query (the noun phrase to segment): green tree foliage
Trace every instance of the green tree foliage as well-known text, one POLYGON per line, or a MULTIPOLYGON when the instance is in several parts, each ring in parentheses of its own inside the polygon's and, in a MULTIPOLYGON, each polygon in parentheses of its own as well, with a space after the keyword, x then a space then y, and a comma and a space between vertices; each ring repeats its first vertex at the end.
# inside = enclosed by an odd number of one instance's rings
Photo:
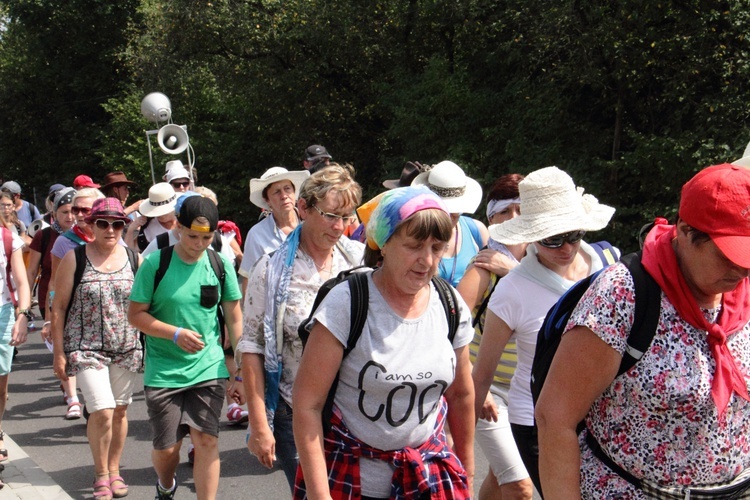
POLYGON ((98 139, 100 129, 110 120, 101 105, 107 98, 118 94, 121 82, 127 79, 125 68, 118 64, 116 56, 125 43, 123 29, 136 5, 134 0, 112 2, 101 0, 16 0, 0 2, 0 10, 3 16, 3 29, 0 40, 0 127, 2 134, 0 157, 3 177, 18 179, 25 188, 37 187, 43 197, 51 180, 71 182, 73 174, 85 172, 95 177, 102 175, 96 153, 100 146, 98 139))
MULTIPOLYGON (((635 247, 635 230, 656 214, 674 215, 680 185, 701 167, 738 158, 750 136, 744 129, 748 114, 748 1, 642 1, 600 2, 525 0, 325 0, 142 0, 117 3, 77 0, 64 6, 45 0, 2 2, 7 21, 0 48, 0 129, 3 139, 0 160, 4 173, 21 167, 30 177, 51 181, 58 172, 94 166, 102 172, 120 167, 140 181, 143 196, 150 182, 145 130, 155 127, 141 118, 138 103, 148 92, 159 91, 171 97, 174 123, 187 124, 201 182, 218 192, 223 214, 247 228, 258 212, 247 203, 247 181, 275 164, 300 169, 303 149, 314 142, 326 145, 337 161, 353 163, 367 195, 376 194, 383 179, 396 177, 406 159, 432 163, 451 158, 486 186, 504 172, 527 172, 553 163, 570 172, 576 181, 604 202, 619 208, 613 225, 601 234, 626 249, 635 247)), ((156 176, 160 176, 168 157, 155 148, 156 176)))

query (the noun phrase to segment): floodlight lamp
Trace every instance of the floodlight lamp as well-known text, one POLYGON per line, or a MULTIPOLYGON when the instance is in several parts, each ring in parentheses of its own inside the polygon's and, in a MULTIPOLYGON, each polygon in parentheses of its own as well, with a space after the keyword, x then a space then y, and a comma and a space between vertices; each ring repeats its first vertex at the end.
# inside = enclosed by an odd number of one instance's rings
POLYGON ((161 121, 169 121, 171 117, 171 104, 167 96, 158 92, 154 92, 145 96, 141 103, 141 113, 147 120, 157 123, 161 121))

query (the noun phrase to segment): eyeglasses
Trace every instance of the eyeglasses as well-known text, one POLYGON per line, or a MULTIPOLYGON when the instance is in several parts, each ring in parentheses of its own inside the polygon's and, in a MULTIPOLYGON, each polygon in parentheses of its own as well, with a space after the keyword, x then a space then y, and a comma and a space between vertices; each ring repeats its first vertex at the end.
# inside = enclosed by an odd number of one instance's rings
POLYGON ((118 231, 124 229, 125 225, 125 221, 119 220, 110 221, 105 219, 96 219, 94 223, 97 228, 103 230, 107 230, 110 226, 114 231, 118 231))
POLYGON ((0 204, 0 208, 7 209, 9 209, 13 207, 13 204, 7 204, 3 203, 5 204, 0 204))
POLYGON ((188 187, 190 183, 190 181, 174 181, 170 183, 174 188, 188 187))
POLYGON ((585 236, 586 232, 585 230, 577 230, 553 236, 539 241, 539 244, 544 247, 554 249, 562 247, 565 243, 574 244, 580 241, 585 236))
POLYGON ((91 208, 72 206, 71 210, 74 215, 80 215, 78 214, 89 215, 91 212, 91 208))
POLYGON ((313 207, 323 218, 327 223, 334 224, 339 221, 343 221, 344 227, 350 224, 356 220, 356 215, 342 216, 326 212, 323 211, 316 206, 313 205, 313 207))

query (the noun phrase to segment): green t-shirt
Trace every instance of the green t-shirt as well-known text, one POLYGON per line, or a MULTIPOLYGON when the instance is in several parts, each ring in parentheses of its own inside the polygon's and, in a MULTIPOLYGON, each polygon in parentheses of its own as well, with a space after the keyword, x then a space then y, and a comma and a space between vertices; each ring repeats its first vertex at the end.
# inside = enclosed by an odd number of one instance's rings
MULTIPOLYGON (((186 387, 212 379, 228 378, 229 374, 225 366, 217 315, 217 304, 206 308, 201 303, 202 286, 220 286, 218 278, 212 268, 208 256, 205 252, 198 262, 187 265, 174 251, 169 267, 155 292, 154 277, 159 265, 161 251, 156 251, 146 257, 139 268, 131 292, 130 300, 137 303, 150 304, 149 313, 160 321, 200 333, 206 347, 194 354, 188 353, 169 340, 146 335, 144 385, 152 387, 186 387)), ((233 265, 222 255, 226 274, 223 291, 218 302, 239 300, 241 295, 233 265)))

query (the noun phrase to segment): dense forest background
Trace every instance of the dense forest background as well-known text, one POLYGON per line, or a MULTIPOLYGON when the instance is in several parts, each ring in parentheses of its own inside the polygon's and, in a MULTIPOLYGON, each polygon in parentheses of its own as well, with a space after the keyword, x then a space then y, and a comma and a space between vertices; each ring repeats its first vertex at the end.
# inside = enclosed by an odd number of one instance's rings
MULTIPOLYGON (((552 164, 564 169, 589 192, 618 209, 612 225, 600 235, 628 250, 636 247, 636 230, 655 215, 674 215, 681 184, 703 166, 739 159, 750 137, 746 126, 750 115, 750 14, 749 1, 641 0, 602 1, 558 0, 117 0, 0 0, 0 176, 21 182, 27 197, 41 202, 51 182, 70 183, 79 172, 100 180, 107 171, 123 170, 141 185, 134 195, 145 196, 151 180, 145 131, 154 127, 140 115, 140 102, 148 92, 161 91, 171 99, 173 122, 187 125, 201 183, 218 192, 222 214, 247 230, 258 215, 248 201, 248 181, 275 164, 300 169, 303 149, 314 142, 326 145, 336 161, 353 163, 367 195, 376 194, 383 179, 398 177, 405 159, 431 163, 451 158, 487 188, 502 173, 531 171, 552 164)), ((156 171, 160 175, 168 158, 155 148, 156 171)))

